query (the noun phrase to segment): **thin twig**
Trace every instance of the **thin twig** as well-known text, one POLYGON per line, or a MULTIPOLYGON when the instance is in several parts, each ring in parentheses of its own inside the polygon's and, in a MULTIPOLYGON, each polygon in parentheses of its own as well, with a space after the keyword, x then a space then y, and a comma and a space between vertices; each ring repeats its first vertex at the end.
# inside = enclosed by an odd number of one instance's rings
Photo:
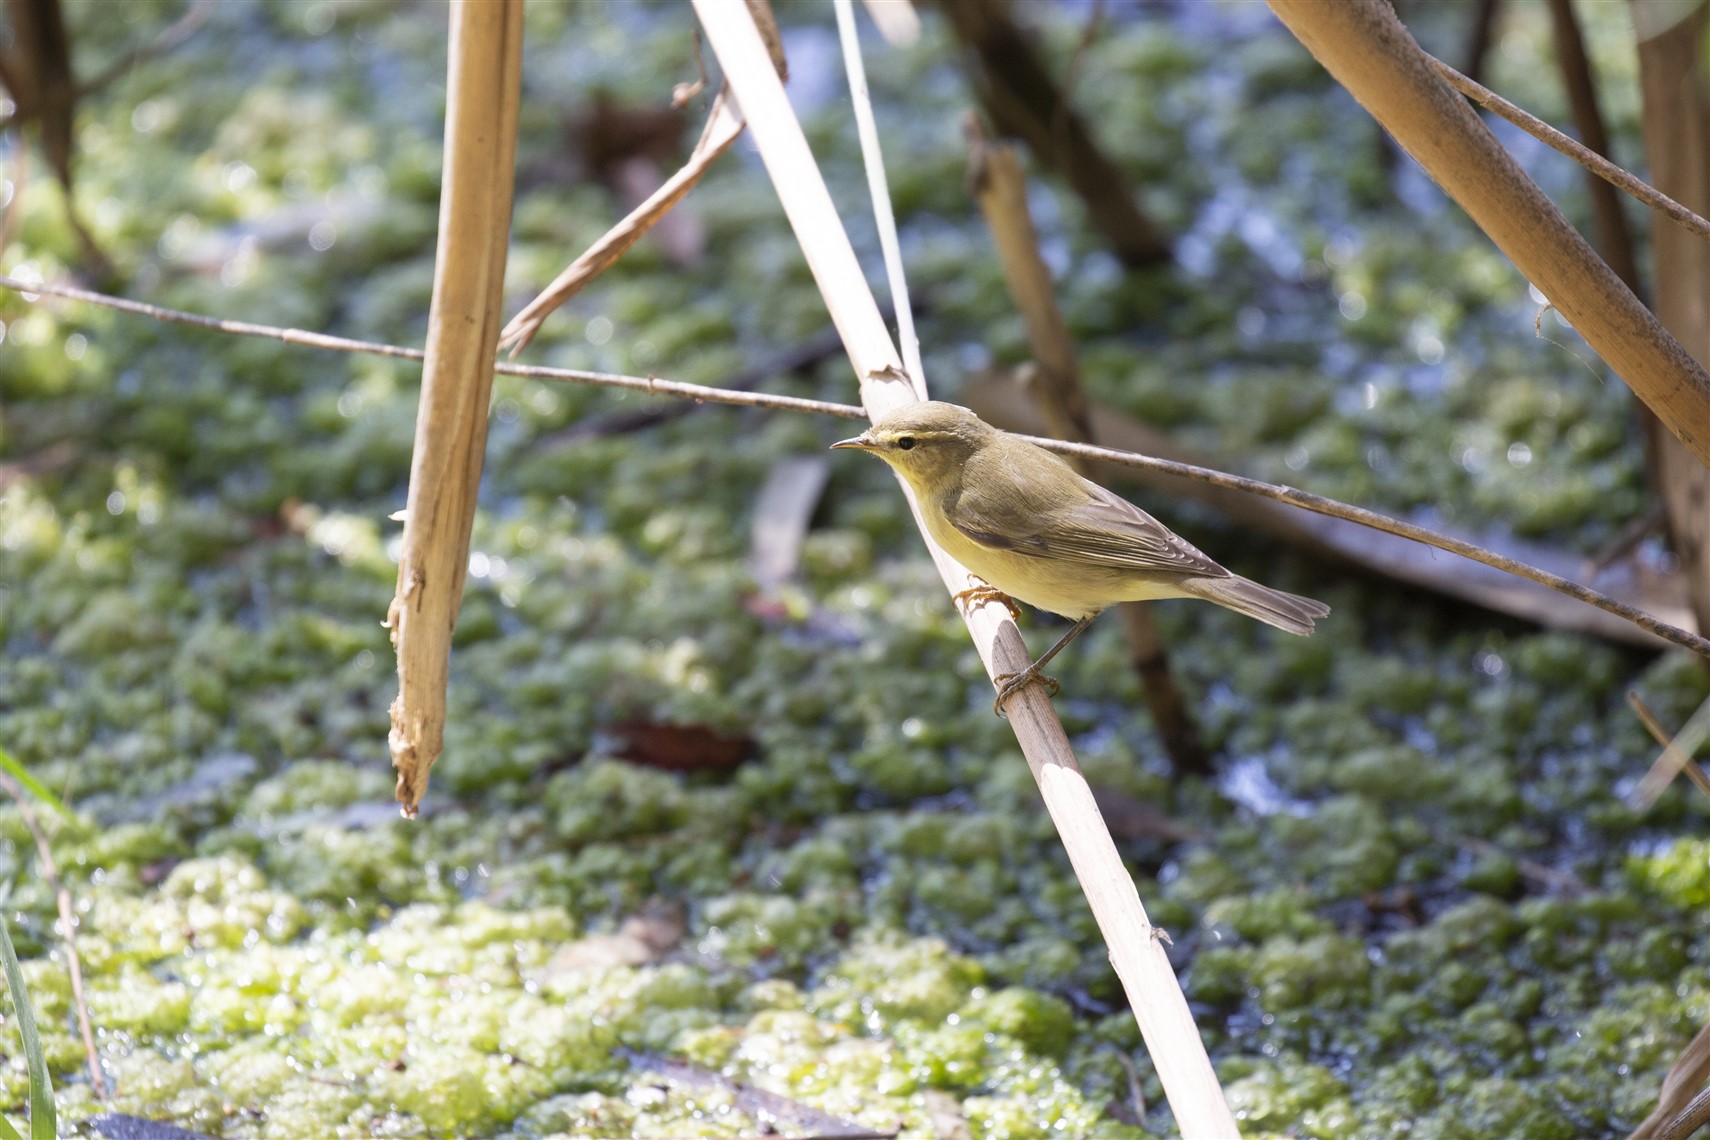
MULTIPOLYGON (((1022 437, 1047 449, 1194 480, 1271 499, 1389 533, 1462 556, 1567 595, 1611 614, 1710 659, 1710 641, 1664 622, 1629 605, 1568 579, 1464 541, 1333 499, 1200 466, 1113 449, 1032 436, 1022 437)), ((822 414, 851 419, 866 418, 867 412, 853 405, 763 393, 740 392, 683 382, 540 366, 524 366, 501 363, 494 368, 499 373, 533 379, 580 383, 713 403, 822 414)), ((28 294, 51 294, 211 330, 256 336, 336 351, 368 353, 413 360, 423 359, 421 350, 203 316, 69 287, 0 277, 0 286, 28 294)))
MULTIPOLYGON (((156 319, 229 334, 252 336, 331 351, 368 354, 417 361, 425 359, 423 350, 304 331, 210 317, 67 286, 25 281, 0 275, 0 286, 25 295, 44 294, 95 304, 156 319)), ((789 396, 744 392, 654 378, 501 362, 494 365, 497 373, 531 379, 576 383, 714 403, 806 412, 855 419, 866 418, 863 410, 856 406, 789 396)))
POLYGON ((1706 219, 1570 137, 1461 73, 1443 61, 1427 56, 1428 61, 1440 77, 1467 97, 1541 141, 1701 237, 1710 240, 1710 221, 1706 219))
POLYGON ((110 1094, 95 1042, 83 988, 81 965, 75 938, 75 917, 72 897, 60 878, 51 850, 29 796, 11 775, 0 770, 0 786, 16 803, 21 817, 35 844, 43 873, 56 897, 60 931, 65 946, 74 1007, 86 1053, 92 1088, 97 1099, 105 1102, 110 1094))

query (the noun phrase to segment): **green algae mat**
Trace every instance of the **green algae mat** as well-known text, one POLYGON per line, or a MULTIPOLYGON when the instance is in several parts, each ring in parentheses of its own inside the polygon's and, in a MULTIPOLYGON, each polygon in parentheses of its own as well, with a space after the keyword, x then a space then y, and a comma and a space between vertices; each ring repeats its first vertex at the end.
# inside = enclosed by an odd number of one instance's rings
MULTIPOLYGON (((178 328, 81 304, 0 296, 0 744, 75 813, 42 821, 76 908, 84 993, 113 1098, 93 1096, 52 892, 19 809, 0 807, 0 877, 65 1126, 118 1111, 221 1137, 825 1135, 828 1120, 915 1137, 1136 1137, 1176 1133, 1094 924, 959 622, 879 464, 834 462, 791 581, 761 592, 748 566, 758 498, 773 470, 848 433, 844 423, 717 407, 638 421, 667 402, 501 376, 453 670, 446 745, 421 820, 398 820, 384 741, 395 680, 385 631, 415 412, 417 367, 178 328)), ((1624 1135, 1648 1112, 1665 1069, 1710 1016, 1708 804, 1676 788, 1646 813, 1624 802, 1656 751, 1623 700, 1628 689, 1677 726, 1708 694, 1693 660, 1540 629, 1313 562, 1190 507, 1135 497, 1231 568, 1335 607, 1309 642, 1201 605, 1156 610, 1219 775, 1172 780, 1114 622, 1100 625, 1060 659, 1060 711, 1172 958, 1246 1136, 1548 1139, 1624 1135)), ((1525 283, 1405 161, 1392 169, 1370 123, 1259 6, 1191 4, 1113 13, 1082 48, 1082 8, 1028 7, 1056 66, 1076 56, 1075 98, 1177 244, 1174 268, 1127 276, 1083 229, 1077 204, 1041 179, 1035 203, 1092 396, 1262 478, 1474 530, 1491 526, 1590 555, 1648 504, 1626 393, 1565 326, 1537 314, 1525 283)), ((189 39, 85 99, 78 118, 78 209, 137 297, 207 314, 419 345, 431 286, 446 36, 442 6, 257 0, 218 5, 189 39)), ((687 200, 705 252, 688 264, 650 240, 545 325, 531 361, 716 384, 825 330, 826 318, 753 150, 740 143, 687 200)), ((577 152, 597 105, 656 107, 696 72, 690 12, 668 3, 530 6, 510 295, 513 310, 628 209, 577 152)), ((945 30, 929 12, 921 43, 868 56, 935 391, 953 400, 965 374, 1025 359, 1025 340, 962 176, 966 88, 945 30)), ((862 251, 875 251, 828 9, 782 8, 798 106, 862 251)), ((0 271, 62 280, 79 251, 40 159, 8 149, 0 184, 17 226, 0 271)), ((1559 123, 1545 11, 1514 5, 1491 59, 1493 87, 1559 123)), ((176 3, 68 4, 80 74, 93 74, 182 15, 176 3)), ((1637 154, 1633 64, 1616 5, 1586 10, 1618 149, 1637 154)), ((771 390, 847 402, 853 380, 839 358, 761 381, 771 390)), ((1547 191, 1583 215, 1578 170, 1524 151, 1547 191)), ((1411 12, 1428 49, 1458 44, 1462 11, 1411 12)), ((21 1121, 29 1071, 5 1044, 0 1108, 21 1121)), ((1022 632, 1040 649, 1061 627, 1030 616, 1022 632)))

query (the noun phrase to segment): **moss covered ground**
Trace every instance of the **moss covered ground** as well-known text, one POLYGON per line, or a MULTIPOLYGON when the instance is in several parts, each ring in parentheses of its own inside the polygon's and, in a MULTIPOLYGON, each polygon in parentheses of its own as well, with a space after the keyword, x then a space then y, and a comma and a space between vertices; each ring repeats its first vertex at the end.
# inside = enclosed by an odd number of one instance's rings
MULTIPOLYGON (((415 414, 416 368, 170 327, 85 306, 0 295, 0 462, 61 457, 0 491, 0 742, 76 809, 52 847, 77 903, 89 1006, 122 1110, 222 1136, 730 1136, 764 1125, 731 1092, 659 1075, 637 1058, 674 1057, 878 1129, 997 1138, 1173 1135, 1169 1113, 1088 911, 968 641, 881 465, 838 455, 795 580, 759 604, 746 563, 756 495, 772 467, 847 434, 843 423, 708 407, 644 430, 562 441, 567 426, 655 401, 501 377, 453 673, 447 745, 420 821, 397 819, 384 743, 393 664, 384 629, 415 414), (753 742, 733 772, 680 774, 623 757, 634 724, 696 725, 753 742), (667 930, 662 949, 610 956, 637 919, 667 930)), ((1225 775, 1172 782, 1114 622, 1061 658, 1059 711, 1122 832, 1121 849, 1172 954, 1246 1135, 1535 1139, 1622 1135, 1646 1113, 1663 1071, 1710 1014, 1706 805, 1675 789, 1647 814, 1622 802, 1654 751, 1621 698, 1633 688, 1671 725, 1707 695, 1693 661, 1547 631, 1307 561, 1201 512, 1141 499, 1230 566, 1336 607, 1316 638, 1297 641, 1205 605, 1158 608, 1180 677, 1225 775)), ((1537 316, 1525 282, 1404 160, 1387 165, 1374 127, 1258 5, 1188 4, 1115 13, 1079 59, 1076 97, 1178 243, 1177 268, 1125 276, 1048 182, 1035 201, 1093 395, 1257 474, 1371 505, 1593 550, 1646 504, 1625 391, 1554 316, 1537 316)), ((210 314, 420 344, 431 286, 446 25, 440 5, 224 2, 186 44, 87 100, 79 119, 79 206, 139 297, 210 314)), ((827 321, 755 155, 741 144, 692 196, 708 254, 685 270, 648 242, 548 323, 532 360, 714 383, 827 321)), ((1025 358, 1024 335, 961 179, 966 87, 932 18, 920 46, 869 57, 934 391, 953 399, 968 371, 1025 358)), ((689 10, 671 4, 531 4, 510 296, 526 298, 622 212, 568 157, 571 122, 597 95, 655 106, 694 72, 689 10)), ((18 810, 0 807, 0 874, 67 1119, 94 1113, 52 903, 18 810)), ((784 6, 800 104, 859 246, 875 248, 827 10, 784 6)), ((1512 4, 1492 60, 1495 87, 1560 122, 1543 6, 1512 4)), ((3 270, 58 278, 77 250, 37 160, 3 270)), ((83 71, 148 38, 180 13, 176 3, 68 4, 83 71)), ((1637 161, 1632 49, 1615 5, 1586 5, 1622 160, 1637 161)), ((1028 6, 1059 66, 1074 52, 1084 10, 1028 6)), ((849 401, 849 366, 833 359, 769 388, 849 401)), ((1426 46, 1452 51, 1471 5, 1411 10, 1426 46)), ((1584 212, 1578 171, 1515 143, 1569 212, 1584 212)), ((2 1044, 0 1106, 22 1107, 24 1065, 2 1044)))

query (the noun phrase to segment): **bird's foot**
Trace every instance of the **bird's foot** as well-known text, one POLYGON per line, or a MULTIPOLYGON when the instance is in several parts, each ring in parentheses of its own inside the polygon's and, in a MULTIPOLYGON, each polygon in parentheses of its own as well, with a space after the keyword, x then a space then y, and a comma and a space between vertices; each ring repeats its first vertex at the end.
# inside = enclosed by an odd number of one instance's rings
POLYGON ((970 575, 970 581, 975 584, 952 595, 953 602, 965 603, 964 610, 975 604, 990 601, 1000 602, 1007 608, 1013 621, 1021 618, 1021 611, 1013 599, 1005 593, 976 576, 970 575))
POLYGON ((1050 696, 1054 697, 1060 692, 1061 686, 1058 680, 1042 673, 1039 664, 1035 663, 1019 673, 1006 673, 997 675, 993 681, 999 686, 994 705, 994 712, 1001 718, 1005 717, 1003 706, 1008 699, 1026 685, 1034 681, 1042 683, 1050 696))

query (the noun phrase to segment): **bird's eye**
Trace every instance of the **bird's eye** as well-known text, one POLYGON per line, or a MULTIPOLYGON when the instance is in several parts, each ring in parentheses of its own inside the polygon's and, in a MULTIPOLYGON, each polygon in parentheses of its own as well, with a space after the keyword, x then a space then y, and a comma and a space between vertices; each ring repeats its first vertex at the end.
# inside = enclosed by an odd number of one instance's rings
POLYGON ((903 436, 898 438, 896 442, 899 449, 904 450, 910 450, 914 448, 916 444, 916 439, 911 436, 903 436))

